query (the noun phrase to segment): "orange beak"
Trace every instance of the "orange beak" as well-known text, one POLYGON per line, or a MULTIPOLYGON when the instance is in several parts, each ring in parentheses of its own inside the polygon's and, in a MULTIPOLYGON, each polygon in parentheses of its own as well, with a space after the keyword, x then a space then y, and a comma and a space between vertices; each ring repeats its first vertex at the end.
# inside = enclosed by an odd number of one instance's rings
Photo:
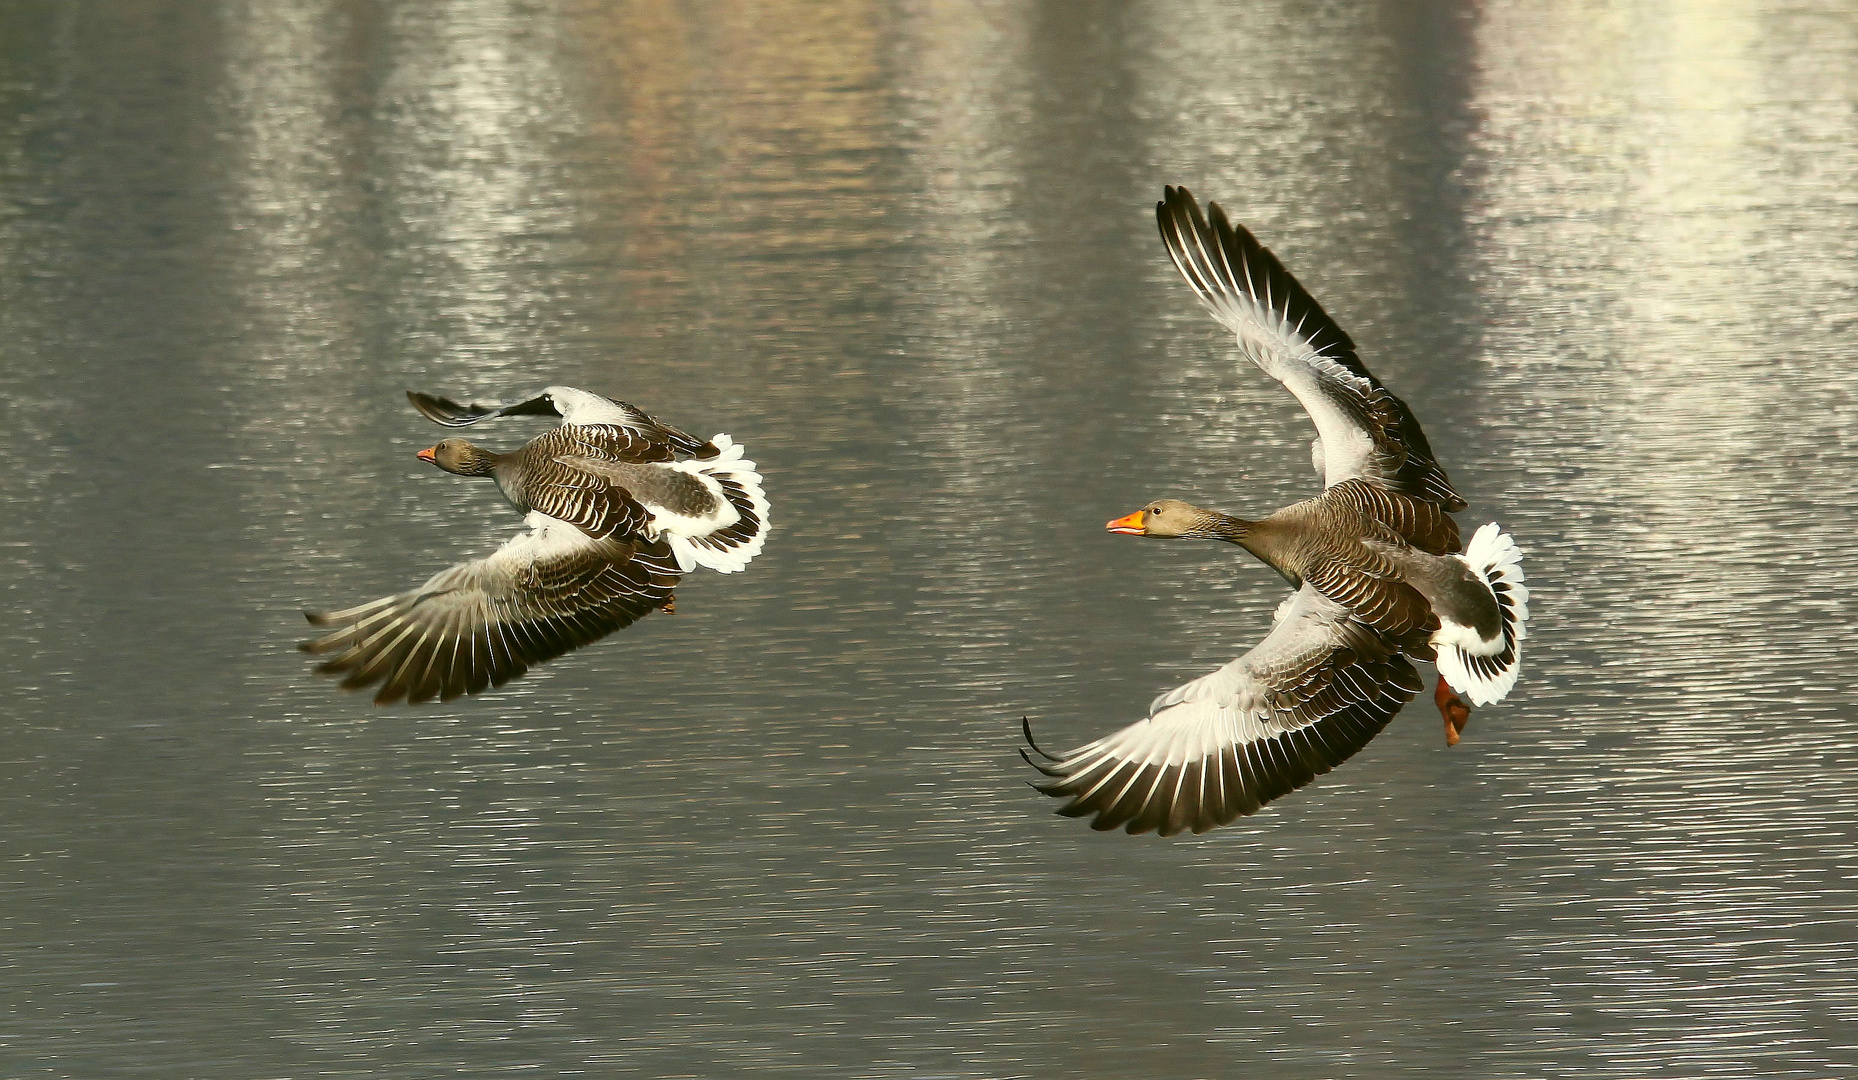
POLYGON ((1128 535, 1145 535, 1145 529, 1143 523, 1144 512, 1139 510, 1107 523, 1106 528, 1110 532, 1128 535))
POLYGON ((416 456, 421 460, 430 464, 436 464, 436 452, 437 446, 419 451, 416 456))

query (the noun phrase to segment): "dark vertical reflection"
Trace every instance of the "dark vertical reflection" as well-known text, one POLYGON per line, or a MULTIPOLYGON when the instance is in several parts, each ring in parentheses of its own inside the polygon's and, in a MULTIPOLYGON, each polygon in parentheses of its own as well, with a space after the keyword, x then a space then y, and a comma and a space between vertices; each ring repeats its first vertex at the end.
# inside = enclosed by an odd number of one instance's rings
POLYGON ((0 481, 6 550, 26 556, 8 577, 9 609, 23 615, 3 652, 15 687, 8 704, 9 892, 23 901, 11 909, 9 939, 47 962, 8 1009, 25 1038, 12 1067, 104 1076, 129 1059, 164 1060, 157 1047, 191 1012, 224 1010, 227 1039, 261 1038, 266 1017, 230 1009, 244 968, 221 948, 246 901, 251 865, 230 856, 250 833, 238 777, 236 705, 252 623, 217 573, 235 561, 250 521, 211 467, 225 448, 221 408, 230 389, 213 374, 233 335, 223 320, 224 252, 213 106, 223 54, 214 11, 201 6, 124 6, 105 12, 74 5, 16 5, 7 11, 9 120, 21 140, 5 187, 14 220, 4 233, 1 381, 9 407, 0 450, 11 464, 0 481), (109 1039, 70 1039, 93 1022, 109 1039))
MULTIPOLYGON (((1104 435, 1138 422, 1151 393, 1137 360, 1148 351, 1146 301, 1133 289, 1152 253, 1149 203, 1159 192, 1147 168, 1135 71, 1151 32, 1122 3, 922 6, 904 24, 914 48, 902 64, 912 133, 913 225, 924 236, 920 259, 905 269, 898 322, 899 400, 918 484, 899 507, 896 550, 921 570, 908 625, 938 661, 930 679, 910 688, 905 714, 916 719, 912 812, 926 830, 962 839, 925 848, 928 892, 891 901, 914 918, 903 949, 928 951, 930 1013, 893 1025, 924 1052, 970 1056, 976 1072, 1004 1076, 1032 1067, 1022 1047, 964 1045, 996 1024, 1042 1024, 1076 1056, 1111 1071, 1157 1066, 1131 1056, 1136 1045, 1165 1056, 1162 1071, 1189 1074, 1217 1066, 1198 1043, 1170 1045, 1167 1029, 1220 1023, 1206 1003, 1182 998, 1165 1021, 1144 1006, 1174 972, 1148 955, 1112 955, 1065 974, 1062 1008, 1047 1011, 1039 954, 1077 955, 1103 936, 1100 914, 1066 908, 1067 882, 1033 860, 1037 804, 1000 818, 976 819, 973 808, 997 801, 1017 786, 1011 747, 1019 714, 1029 712, 1058 738, 1123 719, 1149 695, 1140 672, 1091 662, 1143 630, 1138 618, 1118 619, 1113 565, 1100 555, 1124 470, 1104 435)), ((1134 904, 1115 919, 1131 936, 1162 915, 1134 904)), ((1068 853, 1082 839, 1072 834, 1057 842, 1068 853)))
MULTIPOLYGON (((1472 243, 1468 233, 1469 194, 1478 181, 1472 149, 1479 116, 1471 103, 1477 76, 1476 34, 1481 7, 1475 4, 1389 3, 1380 10, 1389 41, 1391 114, 1385 128, 1393 191, 1391 247, 1401 254, 1392 277, 1401 293, 1387 319, 1401 353, 1396 391, 1418 408, 1422 421, 1429 417, 1429 401, 1475 392, 1483 312, 1473 274, 1472 243)), ((1435 446, 1473 504, 1472 514, 1493 514, 1506 493, 1480 491, 1476 462, 1460 458, 1476 437, 1434 424, 1435 446)))
POLYGON ((904 540, 925 566, 917 618, 923 632, 947 643, 952 670, 1010 710, 1049 707, 1044 695, 1087 675, 1071 664, 1056 672, 1028 672, 1014 658, 1078 616, 1028 605, 1027 579, 1087 564, 1110 506, 1100 487, 1107 467, 1092 433, 1123 423, 1121 405, 1105 410, 1103 400, 1122 401, 1137 374, 1124 358, 1139 351, 1140 302, 1101 302, 1140 267, 1146 253, 1146 194, 1129 88, 1131 54, 1142 34, 1119 3, 1043 7, 989 18, 926 17, 919 32, 937 43, 908 70, 922 136, 915 153, 925 179, 919 218, 935 243, 909 274, 900 348, 908 358, 901 400, 914 443, 935 480, 904 509, 904 540), (982 547, 998 552, 983 562, 974 558, 982 547))

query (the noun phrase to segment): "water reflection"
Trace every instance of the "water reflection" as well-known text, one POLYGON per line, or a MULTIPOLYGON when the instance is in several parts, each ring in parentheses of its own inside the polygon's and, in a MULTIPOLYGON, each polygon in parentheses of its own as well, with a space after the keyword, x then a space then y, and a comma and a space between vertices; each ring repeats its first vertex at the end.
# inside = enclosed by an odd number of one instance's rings
POLYGON ((1849 323, 1858 34, 1838 10, 1766 5, 1415 9, 1203 4, 471 4, 436 13, 310 1, 86 14, 72 5, 0 12, 0 328, 2 564, 8 576, 8 849, 11 1047, 27 1071, 100 1076, 132 1067, 192 1076, 319 1071, 883 1076, 1146 1075, 1381 1075, 1394 1068, 1504 1076, 1829 1075, 1849 1066, 1853 820, 1840 769, 1854 735, 1841 654, 1857 386, 1837 350, 1849 323), (1524 537, 1542 603, 1526 683, 1448 754, 1425 714, 1403 716, 1347 768, 1237 829, 1169 845, 1087 835, 1024 789, 1011 748, 1022 710, 1061 742, 1129 718, 1149 696, 1256 640, 1281 592, 1268 573, 1201 550, 1132 551, 1099 528, 1152 494, 1190 495, 1241 513, 1308 493, 1307 422, 1281 389, 1245 369, 1172 278, 1146 210, 1164 180, 1220 198, 1291 262, 1414 409, 1475 508, 1524 537), (695 431, 729 430, 755 450, 783 524, 750 577, 680 590, 680 611, 475 703, 378 714, 311 681, 292 652, 294 607, 389 588, 510 533, 487 494, 412 461, 431 433, 398 396, 407 385, 490 397, 555 381, 611 389, 695 431))

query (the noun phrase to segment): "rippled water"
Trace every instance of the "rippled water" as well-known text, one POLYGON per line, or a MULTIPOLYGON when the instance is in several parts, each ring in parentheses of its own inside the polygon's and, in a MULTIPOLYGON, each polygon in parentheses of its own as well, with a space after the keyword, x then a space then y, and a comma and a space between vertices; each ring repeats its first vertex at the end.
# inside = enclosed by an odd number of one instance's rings
POLYGON ((1857 580, 1858 26, 1838 4, 1340 6, 1192 3, 691 3, 466 0, 437 8, 280 1, 0 7, 0 558, 6 590, 0 1059, 8 1076, 1139 1076, 1822 1077, 1858 1071, 1854 707, 1847 614, 1857 580), (1065 746, 1131 720, 1156 691, 1226 660, 1260 636, 1283 590, 1271 572, 1204 545, 1150 545, 1104 535, 1101 522, 1164 493, 1254 514, 1308 495, 1307 422, 1197 311, 1160 251, 1148 209, 1166 181, 1220 200, 1284 256, 1419 415, 1479 521, 1498 518, 1525 543, 1536 614, 1525 681, 1448 752, 1423 700, 1349 764, 1256 817, 1196 839, 1106 837, 1050 814, 1014 753, 1022 712, 1065 746), (555 381, 625 396, 694 431, 728 430, 764 465, 779 530, 748 574, 690 578, 678 608, 476 702, 381 712, 306 673, 296 611, 392 592, 514 531, 495 493, 412 460, 435 432, 404 405, 406 386, 492 398, 555 381))

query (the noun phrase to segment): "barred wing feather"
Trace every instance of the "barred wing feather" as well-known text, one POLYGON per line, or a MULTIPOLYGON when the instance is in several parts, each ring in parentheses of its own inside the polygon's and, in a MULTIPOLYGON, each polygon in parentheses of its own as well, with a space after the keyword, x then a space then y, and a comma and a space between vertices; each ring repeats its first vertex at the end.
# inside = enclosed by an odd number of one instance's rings
POLYGON ((1274 628, 1259 645, 1227 665, 1155 699, 1148 718, 1045 763, 1027 757, 1050 779, 1036 786, 1047 795, 1068 800, 1058 814, 1091 818, 1094 829, 1170 835, 1187 829, 1198 833, 1226 823, 1302 786, 1349 758, 1377 734, 1423 684, 1394 644, 1308 585, 1287 604, 1274 628))
POLYGON ((567 523, 533 511, 525 519, 530 528, 487 557, 444 569, 415 590, 335 613, 305 613, 311 623, 332 631, 299 646, 308 653, 335 655, 317 667, 321 672, 342 677, 345 690, 381 683, 375 703, 442 701, 496 687, 525 673, 529 667, 599 639, 668 604, 679 577, 676 560, 665 544, 592 538, 567 523))

